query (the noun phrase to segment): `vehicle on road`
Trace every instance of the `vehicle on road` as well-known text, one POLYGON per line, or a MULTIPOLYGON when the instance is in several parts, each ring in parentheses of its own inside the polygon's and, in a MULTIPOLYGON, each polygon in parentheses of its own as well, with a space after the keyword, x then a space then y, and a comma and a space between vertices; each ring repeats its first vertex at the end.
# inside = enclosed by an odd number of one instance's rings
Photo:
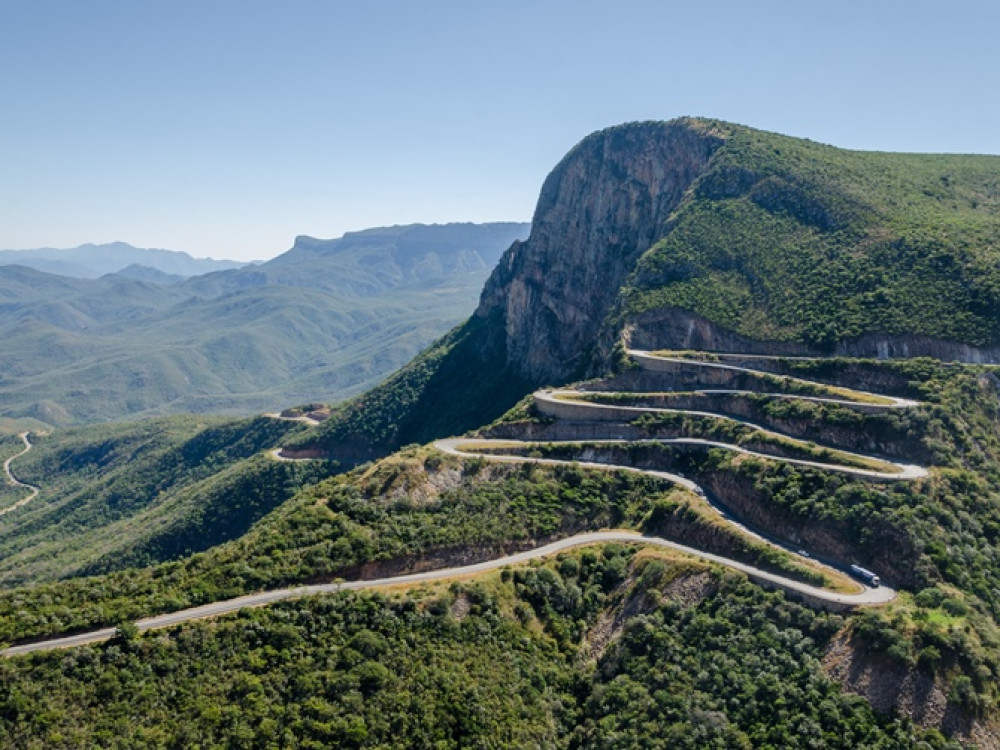
POLYGON ((853 563, 850 567, 851 573, 856 577, 862 580, 874 588, 880 586, 880 579, 878 575, 871 571, 853 563))

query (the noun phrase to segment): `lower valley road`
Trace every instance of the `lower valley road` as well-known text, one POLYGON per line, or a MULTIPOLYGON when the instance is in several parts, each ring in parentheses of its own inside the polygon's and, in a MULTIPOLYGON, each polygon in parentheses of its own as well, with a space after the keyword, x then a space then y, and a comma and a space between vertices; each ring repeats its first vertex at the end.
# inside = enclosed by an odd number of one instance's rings
POLYGON ((11 465, 14 460, 30 451, 33 447, 30 441, 28 432, 24 432, 19 435, 25 446, 22 451, 5 460, 3 464, 3 468, 9 483, 15 486, 21 487, 29 490, 29 494, 24 498, 7 507, 0 510, 0 516, 4 515, 21 507, 33 500, 39 493, 39 488, 29 484, 22 482, 16 478, 11 469, 11 465))
MULTIPOLYGON (((377 579, 298 586, 253 594, 140 620, 135 623, 140 632, 172 626, 189 621, 233 613, 245 607, 261 606, 284 600, 351 590, 414 585, 478 574, 552 555, 574 547, 604 543, 633 543, 669 549, 689 554, 744 572, 755 581, 805 595, 815 599, 846 607, 883 604, 895 597, 895 591, 888 587, 864 588, 857 594, 838 593, 816 587, 744 564, 657 537, 647 536, 628 530, 610 530, 579 534, 522 552, 469 565, 377 579)), ((50 649, 65 648, 105 641, 115 636, 116 628, 105 628, 74 635, 10 647, 0 651, 1 656, 12 656, 50 649)))

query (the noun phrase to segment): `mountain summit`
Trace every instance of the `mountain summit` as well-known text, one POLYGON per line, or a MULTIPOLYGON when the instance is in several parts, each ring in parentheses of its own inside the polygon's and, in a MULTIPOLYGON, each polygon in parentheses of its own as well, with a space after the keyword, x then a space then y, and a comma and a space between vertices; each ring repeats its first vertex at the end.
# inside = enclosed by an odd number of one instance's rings
POLYGON ((855 152, 712 120, 682 119, 669 122, 628 124, 595 133, 576 146, 550 174, 541 192, 529 240, 512 246, 488 282, 476 316, 503 318, 508 365, 533 380, 567 378, 601 366, 614 342, 623 337, 635 345, 797 354, 834 353, 877 357, 927 355, 970 361, 1000 362, 1000 273, 996 265, 1000 225, 1000 157, 855 152))
POLYGON ((463 431, 493 418, 533 387, 601 374, 613 368, 617 347, 699 349, 747 353, 830 354, 881 357, 925 355, 976 362, 1000 362, 1000 271, 996 262, 1000 236, 1000 157, 855 152, 709 119, 684 118, 672 121, 624 124, 594 133, 571 150, 544 181, 528 238, 512 244, 488 280, 473 318, 363 400, 364 418, 349 404, 319 439, 326 449, 377 445, 374 451, 463 431), (372 403, 392 404, 382 419, 372 403))

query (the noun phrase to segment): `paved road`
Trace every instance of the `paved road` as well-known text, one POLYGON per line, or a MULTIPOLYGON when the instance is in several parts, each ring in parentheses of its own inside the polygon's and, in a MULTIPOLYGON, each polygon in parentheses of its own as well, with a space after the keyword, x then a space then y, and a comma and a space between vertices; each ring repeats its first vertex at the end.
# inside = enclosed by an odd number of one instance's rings
MULTIPOLYGON (((840 593, 822 589, 727 558, 656 537, 642 536, 633 531, 613 530, 581 534, 527 551, 476 564, 374 580, 292 587, 240 597, 141 620, 135 623, 140 631, 166 627, 187 621, 230 613, 245 607, 260 606, 286 599, 346 590, 409 585, 476 574, 546 556, 575 546, 611 542, 633 542, 676 550, 741 571, 756 581, 836 605, 850 606, 883 604, 895 598, 896 592, 888 586, 871 588, 858 584, 861 591, 855 594, 840 593)), ((678 474, 591 462, 582 462, 489 453, 483 453, 480 449, 522 448, 536 443, 513 440, 453 438, 436 442, 435 447, 444 452, 464 457, 480 457, 492 461, 513 463, 566 464, 604 470, 620 470, 651 475, 673 482, 701 495, 729 522, 758 539, 786 549, 791 547, 745 527, 725 509, 714 503, 696 483, 678 474)), ((865 478, 905 480, 927 475, 925 469, 897 463, 898 472, 890 474, 829 464, 763 455, 733 445, 692 438, 674 438, 656 442, 701 444, 823 469, 849 472, 865 478)), ((8 656, 53 648, 63 648, 106 640, 114 635, 114 627, 0 650, 0 655, 8 656)), ((669 362, 671 358, 657 357, 647 352, 631 351, 632 356, 645 366, 655 367, 654 360, 669 362)), ((581 401, 573 401, 591 408, 629 409, 642 412, 678 410, 609 406, 581 401)), ((891 399, 885 408, 908 408, 918 403, 902 399, 891 399)), ((565 443, 624 443, 624 440, 584 440, 565 443)), ((752 371, 746 368, 701 362, 705 366, 752 371)), ((542 401, 559 403, 552 393, 542 392, 542 401)), ((9 458, 4 467, 13 482, 25 487, 10 474, 9 458)), ((717 414, 696 411, 687 413, 719 418, 717 414)), ((297 460, 281 457, 279 448, 271 453, 280 460, 297 460)), ((26 445, 25 452, 31 447, 26 433, 22 435, 26 445)), ((676 360, 687 364, 698 363, 694 360, 676 360)), ((751 427, 769 431, 751 423, 743 422, 751 427)), ((817 401, 815 397, 798 397, 817 401)), ((557 392, 566 397, 570 392, 557 392)))
MULTIPOLYGON (((408 586, 478 574, 552 555, 571 548, 585 545, 614 542, 636 543, 683 552, 742 571, 756 580, 825 600, 845 605, 882 604, 894 598, 895 592, 886 586, 874 589, 865 588, 860 594, 840 594, 817 588, 734 561, 656 537, 644 536, 628 530, 612 530, 580 534, 526 551, 475 564, 413 574, 371 580, 292 587, 245 596, 137 621, 136 626, 140 632, 167 627, 184 622, 231 613, 246 607, 262 606, 283 600, 342 591, 397 586, 408 586)), ((43 650, 72 647, 108 640, 114 635, 114 627, 12 647, 0 651, 1 656, 12 656, 43 650)))
POLYGON ((3 464, 3 468, 8 480, 12 485, 27 488, 30 492, 28 496, 7 507, 0 510, 0 517, 23 506, 35 498, 39 493, 40 489, 34 486, 20 481, 16 478, 11 469, 11 463, 17 458, 25 454, 32 449, 32 445, 29 439, 29 432, 24 432, 19 435, 25 446, 23 450, 17 454, 5 460, 3 464))
POLYGON ((308 415, 302 415, 293 417, 289 416, 285 416, 280 413, 273 412, 271 413, 265 413, 263 416, 278 420, 285 421, 301 422, 313 426, 322 424, 322 421, 308 415))
MULTIPOLYGON (((840 464, 825 463, 811 460, 790 458, 749 450, 733 444, 696 438, 671 438, 659 440, 655 442, 701 445, 720 448, 748 455, 852 475, 862 479, 880 481, 910 480, 928 477, 928 472, 924 467, 897 462, 836 449, 841 454, 864 461, 875 461, 894 467, 893 471, 886 472, 840 464)), ((745 420, 712 412, 658 407, 644 407, 596 403, 585 399, 582 392, 571 390, 542 391, 533 394, 534 399, 544 413, 556 416, 567 404, 595 411, 595 420, 601 414, 611 415, 619 411, 638 417, 644 414, 670 413, 695 416, 728 421, 805 446, 805 442, 745 420)), ((575 442, 603 442, 598 439, 575 442)))
MULTIPOLYGON (((657 355, 648 351, 631 349, 627 352, 637 363, 648 369, 656 369, 659 363, 683 364, 693 366, 750 373, 756 375, 767 375, 811 386, 823 385, 806 379, 775 374, 746 367, 693 359, 657 355)), ((895 409, 919 406, 920 402, 909 399, 901 398, 852 389, 844 389, 873 400, 868 405, 875 407, 879 406, 895 409)), ((816 358, 802 357, 781 357, 765 355, 733 355, 721 354, 717 356, 737 356, 748 359, 771 360, 794 359, 814 362, 816 358)), ((849 405, 857 405, 866 402, 834 399, 827 399, 789 394, 764 394, 768 395, 779 395, 789 398, 797 398, 805 400, 827 401, 849 405)))
MULTIPOLYGON (((465 457, 480 457, 495 461, 518 463, 528 462, 553 465, 572 463, 582 467, 621 470, 647 474, 673 482, 699 494, 727 521, 751 536, 789 551, 797 551, 793 546, 766 534, 748 528, 694 482, 682 476, 668 472, 639 469, 631 466, 582 461, 574 462, 499 453, 505 448, 523 450, 544 441, 530 441, 453 438, 436 442, 435 446, 444 452, 465 457)), ((571 421, 596 422, 634 418, 646 413, 677 413, 732 421, 765 433, 803 444, 804 442, 748 421, 708 411, 604 404, 587 401, 585 392, 565 389, 537 391, 534 395, 535 403, 543 413, 571 421)), ((757 457, 847 474, 869 481, 909 481, 929 476, 925 467, 895 462, 836 449, 840 454, 862 460, 878 461, 893 468, 888 472, 840 464, 782 457, 749 450, 740 446, 706 439, 682 437, 642 441, 669 444, 684 444, 720 448, 757 457)), ((687 552, 746 572, 753 577, 820 600, 842 604, 883 603, 894 598, 895 593, 889 586, 869 589, 854 597, 818 589, 781 576, 766 574, 749 566, 702 551, 685 548, 687 552)), ((917 401, 854 390, 865 402, 783 393, 761 395, 849 406, 863 405, 868 411, 911 408, 921 405, 917 401)), ((640 350, 629 350, 629 355, 643 368, 656 371, 677 363, 760 374, 762 372, 746 367, 663 356, 640 350)), ((544 444, 574 444, 596 445, 635 442, 621 439, 588 438, 579 440, 545 441, 544 444)), ((751 391, 712 389, 694 393, 748 395, 751 391)), ((828 565, 835 570, 846 571, 847 565, 828 565)), ((788 377, 792 381, 813 385, 812 381, 788 377)))
MULTIPOLYGON (((482 452, 482 447, 500 451, 504 448, 529 448, 539 442, 500 439, 450 438, 434 442, 434 446, 443 452, 465 458, 479 458, 506 463, 533 463, 547 465, 570 465, 591 469, 623 471, 647 475, 672 482, 695 492, 701 497, 725 520, 746 535, 789 552, 798 552, 798 547, 748 527, 726 508, 720 505, 695 482, 681 475, 663 471, 643 469, 631 466, 585 461, 574 461, 482 452)), ((777 585, 786 590, 806 594, 827 602, 847 605, 880 604, 895 599, 896 592, 887 585, 872 589, 855 580, 862 592, 854 595, 837 593, 815 587, 714 554, 666 541, 662 546, 668 546, 742 571, 757 579, 777 585)), ((620 444, 632 442, 625 440, 601 440, 597 441, 546 441, 549 445, 591 443, 620 444)), ((813 561, 836 572, 848 573, 848 566, 827 565, 813 558, 813 561)), ((643 536, 637 539, 646 540, 652 538, 643 536)))

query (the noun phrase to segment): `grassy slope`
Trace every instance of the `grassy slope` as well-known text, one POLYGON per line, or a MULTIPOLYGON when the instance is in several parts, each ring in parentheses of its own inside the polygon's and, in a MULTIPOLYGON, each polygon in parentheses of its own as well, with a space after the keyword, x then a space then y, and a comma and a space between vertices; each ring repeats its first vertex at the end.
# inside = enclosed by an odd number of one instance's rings
POLYGON ((753 339, 792 340, 819 346, 866 333, 919 334, 981 346, 1000 342, 1000 275, 996 261, 1000 232, 1000 157, 898 154, 854 152, 737 126, 719 124, 727 139, 676 214, 671 231, 643 256, 625 299, 630 315, 661 307, 683 307, 753 339))
POLYGON ((332 471, 322 462, 306 465, 275 461, 262 453, 302 427, 294 423, 261 418, 254 420, 227 420, 218 418, 174 417, 121 425, 75 428, 33 438, 35 449, 16 460, 17 475, 45 489, 36 500, 4 518, 0 526, 0 584, 7 586, 89 572, 113 570, 182 557, 243 534, 254 522, 293 494, 300 485, 332 471))

